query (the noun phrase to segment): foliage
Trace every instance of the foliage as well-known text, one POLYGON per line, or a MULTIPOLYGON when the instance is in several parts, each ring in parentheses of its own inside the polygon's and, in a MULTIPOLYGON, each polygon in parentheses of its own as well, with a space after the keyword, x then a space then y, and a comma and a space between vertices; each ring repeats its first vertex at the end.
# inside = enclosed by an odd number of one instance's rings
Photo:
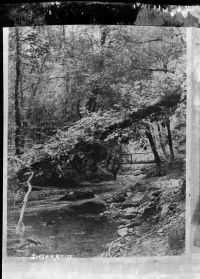
MULTIPOLYGON (((185 31, 180 29, 168 28, 121 26, 97 26, 35 26, 19 28, 19 37, 18 44, 21 50, 16 54, 16 47, 17 39, 15 29, 10 29, 9 56, 9 146, 13 145, 16 137, 16 121, 14 113, 16 109, 16 99, 19 103, 20 134, 22 154, 20 158, 23 162, 29 162, 29 166, 36 168, 38 163, 46 167, 52 175, 63 176, 69 167, 79 172, 87 166, 90 159, 96 172, 96 164, 102 162, 111 155, 113 163, 119 159, 112 151, 118 146, 128 144, 129 140, 142 143, 146 146, 146 130, 148 125, 152 126, 166 121, 170 118, 172 125, 172 140, 177 151, 181 153, 180 143, 185 141, 185 93, 186 89, 185 80, 185 56, 186 44, 185 31), (20 64, 20 77, 16 72, 16 64, 18 60, 20 64), (16 97, 16 77, 19 81, 18 95, 16 97)), ((158 134, 152 127, 153 139, 160 149, 158 134)), ((167 145, 167 135, 164 144, 167 145)))

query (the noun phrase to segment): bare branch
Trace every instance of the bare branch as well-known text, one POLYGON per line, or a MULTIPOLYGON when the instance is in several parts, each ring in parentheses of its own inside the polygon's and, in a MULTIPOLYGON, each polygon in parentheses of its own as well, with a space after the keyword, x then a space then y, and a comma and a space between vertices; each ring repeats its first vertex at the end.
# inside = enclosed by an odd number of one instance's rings
POLYGON ((32 189, 31 180, 33 178, 34 172, 31 172, 29 177, 27 181, 26 182, 28 186, 28 190, 24 197, 23 204, 20 214, 20 216, 16 230, 18 234, 19 233, 22 232, 24 230, 23 219, 24 213, 28 199, 30 193, 32 189))
POLYGON ((131 67, 132 69, 144 71, 152 71, 153 72, 154 71, 159 72, 163 72, 167 73, 167 72, 175 74, 174 73, 176 72, 174 71, 163 68, 145 68, 131 67))
POLYGON ((123 36, 124 39, 129 42, 136 44, 140 44, 149 43, 153 42, 162 41, 162 37, 161 39, 160 37, 155 39, 144 41, 134 41, 130 39, 127 37, 123 36))

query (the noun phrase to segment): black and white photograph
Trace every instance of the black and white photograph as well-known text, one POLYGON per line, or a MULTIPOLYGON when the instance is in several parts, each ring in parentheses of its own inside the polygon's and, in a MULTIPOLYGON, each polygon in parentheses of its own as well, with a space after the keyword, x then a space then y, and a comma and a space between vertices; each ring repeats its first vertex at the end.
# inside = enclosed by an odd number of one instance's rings
POLYGON ((7 190, 7 209, 6 252, 8 257, 18 257, 39 258, 43 257, 78 258, 98 258, 172 256, 185 255, 186 207, 186 143, 187 61, 186 28, 147 26, 109 25, 45 25, 41 26, 13 27, 8 29, 8 87, 7 190))

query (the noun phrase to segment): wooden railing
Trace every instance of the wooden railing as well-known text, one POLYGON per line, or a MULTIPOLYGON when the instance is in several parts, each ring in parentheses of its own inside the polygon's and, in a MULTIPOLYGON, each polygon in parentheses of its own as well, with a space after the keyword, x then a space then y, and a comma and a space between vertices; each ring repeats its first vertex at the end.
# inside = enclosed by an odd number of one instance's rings
POLYGON ((154 157, 152 152, 145 152, 145 153, 140 152, 138 153, 123 153, 121 156, 121 164, 142 164, 155 163, 154 157))

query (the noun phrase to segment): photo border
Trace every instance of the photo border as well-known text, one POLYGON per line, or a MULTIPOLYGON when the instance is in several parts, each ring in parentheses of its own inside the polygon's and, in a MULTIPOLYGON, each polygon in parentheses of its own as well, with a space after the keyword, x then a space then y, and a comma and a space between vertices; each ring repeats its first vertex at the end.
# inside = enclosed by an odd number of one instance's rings
MULTIPOLYGON (((124 276, 125 278, 130 275, 140 276, 145 275, 149 276, 149 274, 157 276, 166 272, 170 268, 174 272, 170 276, 178 272, 182 272, 182 274, 189 274, 186 272, 192 272, 187 270, 191 265, 192 238, 191 227, 191 213, 192 215, 191 197, 193 188, 198 186, 191 186, 191 178, 195 170, 191 166, 191 148, 193 133, 192 126, 194 101, 196 92, 192 95, 193 86, 191 81, 192 77, 193 65, 191 61, 192 57, 193 47, 192 40, 194 35, 193 28, 188 28, 186 33, 187 37, 187 109, 186 144, 187 148, 186 155, 186 255, 176 256, 135 257, 111 258, 86 258, 58 259, 32 260, 31 258, 21 257, 5 257, 6 243, 3 243, 3 258, 4 276, 7 271, 5 279, 13 277, 13 273, 15 274, 15 278, 20 278, 21 274, 25 278, 31 277, 32 278, 38 278, 46 275, 44 272, 49 271, 48 275, 53 275, 53 278, 60 270, 65 278, 66 273, 70 273, 72 279, 74 275, 79 276, 79 278, 88 278, 88 271, 92 277, 94 275, 104 276, 104 274, 111 276, 116 276, 120 271, 124 276), (55 272, 51 271, 54 267, 55 272), (39 277, 34 277, 35 275, 39 275, 39 277), (125 269, 127 273, 125 274, 125 269)), ((8 64, 8 46, 5 42, 5 38, 8 28, 4 28, 3 32, 4 38, 4 108, 4 141, 3 158, 4 162, 3 167, 3 222, 3 242, 6 240, 7 233, 7 192, 5 188, 7 189, 7 151, 7 147, 8 117, 6 109, 8 106, 8 101, 6 92, 8 92, 8 64)), ((192 259, 195 263, 200 258, 196 254, 192 259)), ((198 275, 199 270, 195 264, 194 271, 198 275)), ((199 34, 200 36, 200 29, 198 29, 199 34)))

